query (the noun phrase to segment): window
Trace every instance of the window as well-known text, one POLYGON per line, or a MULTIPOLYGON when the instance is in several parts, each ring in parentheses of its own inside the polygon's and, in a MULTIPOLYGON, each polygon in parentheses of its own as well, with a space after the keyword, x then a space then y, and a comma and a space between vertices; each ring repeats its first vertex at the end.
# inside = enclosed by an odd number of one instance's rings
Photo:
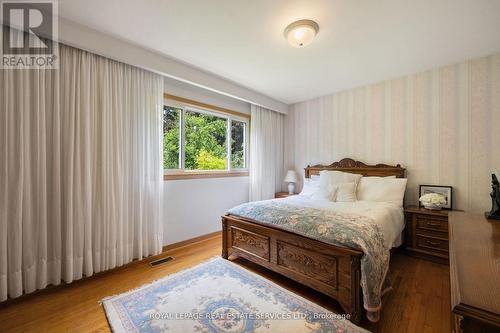
POLYGON ((245 149, 246 141, 245 134, 246 136, 246 124, 245 122, 233 120, 231 123, 231 168, 235 169, 244 168, 246 167, 245 149))
POLYGON ((179 151, 180 143, 180 131, 181 117, 182 109, 178 108, 171 107, 165 106, 163 112, 163 148, 164 146, 163 155, 163 169, 178 169, 180 166, 180 149, 179 151))
POLYGON ((181 105, 182 106, 165 106, 163 112, 163 139, 164 159, 163 166, 169 175, 197 171, 206 173, 210 171, 241 171, 247 168, 248 119, 223 113, 211 112, 181 105))
POLYGON ((227 124, 228 120, 211 115, 190 111, 185 111, 185 169, 190 170, 223 170, 227 169, 227 124))

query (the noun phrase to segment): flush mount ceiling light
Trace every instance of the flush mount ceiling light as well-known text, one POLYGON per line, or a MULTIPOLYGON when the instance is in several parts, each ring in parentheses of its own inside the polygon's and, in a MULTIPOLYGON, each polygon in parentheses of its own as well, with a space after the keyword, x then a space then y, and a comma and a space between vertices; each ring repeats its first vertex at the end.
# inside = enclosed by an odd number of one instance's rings
POLYGON ((319 25, 315 22, 311 20, 304 19, 304 20, 295 21, 287 26, 284 31, 284 35, 291 46, 299 48, 306 46, 311 43, 314 38, 319 30, 319 25))

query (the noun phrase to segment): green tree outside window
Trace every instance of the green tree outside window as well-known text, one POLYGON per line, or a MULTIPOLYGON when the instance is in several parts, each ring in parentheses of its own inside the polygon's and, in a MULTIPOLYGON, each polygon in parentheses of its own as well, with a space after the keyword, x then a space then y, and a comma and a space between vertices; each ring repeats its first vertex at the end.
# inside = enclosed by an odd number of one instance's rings
MULTIPOLYGON (((245 168, 245 146, 246 124, 245 122, 234 120, 230 121, 224 118, 218 117, 213 115, 187 110, 184 113, 185 146, 184 149, 184 169, 189 170, 224 170, 228 168, 227 163, 227 146, 229 140, 231 156, 231 168, 236 169, 245 168), (227 141, 227 127, 230 122, 231 126, 230 131, 231 138, 227 141)), ((163 155, 164 159, 163 165, 164 169, 177 169, 181 167, 179 156, 181 141, 181 118, 183 109, 165 106, 163 117, 163 145, 164 151, 163 155)))

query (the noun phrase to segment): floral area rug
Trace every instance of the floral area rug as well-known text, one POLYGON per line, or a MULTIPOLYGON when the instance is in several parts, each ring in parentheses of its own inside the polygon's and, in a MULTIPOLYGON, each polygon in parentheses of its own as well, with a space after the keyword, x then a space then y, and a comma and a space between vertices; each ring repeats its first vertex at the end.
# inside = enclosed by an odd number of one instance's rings
POLYGON ((242 333, 261 332, 285 333, 300 332, 369 332, 347 321, 345 316, 333 313, 287 290, 264 278, 222 258, 215 258, 192 268, 166 277, 126 293, 104 299, 103 304, 107 317, 113 332, 177 332, 181 333, 198 332, 202 333, 215 332, 242 333))

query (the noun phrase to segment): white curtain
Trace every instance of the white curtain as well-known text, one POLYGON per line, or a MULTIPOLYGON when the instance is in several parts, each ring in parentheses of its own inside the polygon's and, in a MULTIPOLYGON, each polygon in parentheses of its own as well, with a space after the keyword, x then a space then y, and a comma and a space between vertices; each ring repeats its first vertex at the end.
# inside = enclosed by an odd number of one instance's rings
POLYGON ((158 75, 77 49, 60 45, 60 70, 0 70, 0 255, 0 301, 65 281, 69 282, 161 251, 160 202, 162 179, 161 113, 163 101, 163 79, 158 75))
POLYGON ((284 162, 284 148, 284 115, 253 104, 251 110, 250 139, 250 164, 249 169, 250 177, 250 191, 249 195, 250 201, 255 201, 269 199, 273 198, 276 191, 280 189, 282 185, 284 162))

